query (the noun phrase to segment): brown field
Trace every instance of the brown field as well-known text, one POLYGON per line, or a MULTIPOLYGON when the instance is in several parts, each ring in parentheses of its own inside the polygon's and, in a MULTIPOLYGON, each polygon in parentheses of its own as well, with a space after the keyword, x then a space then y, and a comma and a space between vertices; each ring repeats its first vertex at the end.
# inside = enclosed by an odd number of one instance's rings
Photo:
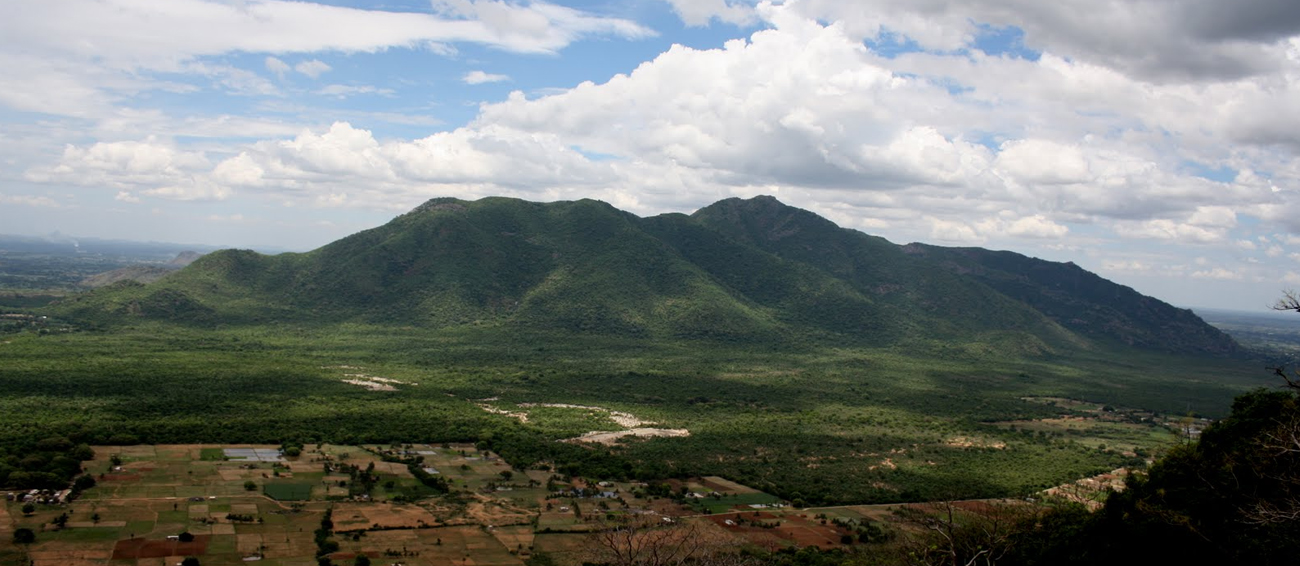
POLYGON ((113 474, 105 474, 99 481, 116 482, 122 482, 139 481, 143 476, 139 474, 130 474, 117 473, 113 474))
POLYGON ((716 476, 707 476, 700 479, 700 483, 709 488, 721 493, 728 494, 736 494, 759 493, 759 490, 716 476))
POLYGON ((503 546, 509 550, 515 550, 522 556, 528 555, 533 547, 535 536, 533 529, 529 526, 513 526, 511 527, 502 527, 491 529, 490 532, 503 546))
POLYGON ((105 564, 111 557, 107 551, 83 550, 53 551, 46 550, 29 552, 29 558, 39 564, 57 564, 61 566, 95 566, 105 564))
POLYGON ((765 512, 736 513, 718 514, 707 516, 709 522, 734 535, 742 537, 752 543, 764 548, 779 548, 793 545, 800 547, 815 546, 825 549, 841 547, 840 537, 847 532, 830 524, 823 525, 817 520, 807 518, 799 514, 776 514, 765 512), (767 524, 778 523, 773 529, 752 524, 753 520, 767 524), (728 525, 727 520, 736 523, 728 525))
MULTIPOLYGON (((380 461, 380 455, 355 446, 310 446, 297 458, 278 468, 269 463, 201 459, 205 448, 271 448, 251 445, 221 446, 200 445, 96 447, 96 457, 85 466, 100 482, 71 505, 43 507, 33 517, 18 517, 16 502, 0 503, 0 563, 6 566, 26 549, 39 565, 173 566, 186 556, 199 556, 205 565, 236 565, 255 555, 276 566, 315 566, 314 533, 326 509, 332 509, 333 538, 341 546, 334 563, 349 563, 361 552, 378 564, 402 563, 408 566, 517 566, 540 551, 552 555, 563 564, 581 563, 587 533, 601 524, 593 518, 607 513, 638 512, 692 522, 727 540, 744 540, 772 548, 799 545, 838 546, 839 533, 807 519, 783 516, 781 510, 762 515, 781 525, 774 529, 724 526, 718 519, 688 518, 697 511, 667 499, 636 499, 631 494, 639 485, 620 481, 602 488, 619 492, 627 502, 565 498, 550 499, 542 487, 551 477, 551 471, 516 472, 505 491, 484 491, 488 483, 500 484, 507 464, 464 443, 445 447, 414 447, 425 452, 425 465, 438 469, 452 484, 453 494, 400 505, 385 500, 418 487, 405 465, 380 461), (311 502, 282 502, 269 499, 261 490, 245 490, 244 481, 266 484, 277 475, 313 487, 311 502), (365 469, 372 461, 379 482, 369 501, 351 500, 352 476, 324 470, 324 462, 339 462, 365 469), (38 530, 38 542, 22 550, 9 543, 14 526, 41 527, 64 511, 71 515, 66 530, 38 530), (166 539, 187 530, 197 537, 192 544, 166 539), (579 505, 583 519, 559 508, 579 505), (114 453, 124 460, 116 472, 109 460, 114 453), (227 515, 249 516, 252 521, 232 521, 227 515)), ((721 494, 750 494, 758 491, 720 477, 709 477, 675 484, 721 494)), ((598 481, 578 479, 572 487, 595 487, 598 481)), ((398 447, 374 447, 395 452, 398 447)))
POLYGON ((343 540, 341 551, 330 556, 338 563, 353 558, 359 553, 366 553, 376 563, 400 562, 408 566, 445 565, 449 563, 456 565, 487 565, 518 566, 522 564, 522 558, 515 554, 481 526, 462 526, 431 529, 418 529, 369 532, 358 541, 343 540), (397 552, 398 556, 386 555, 386 552, 397 552))
POLYGON ((8 540, 12 535, 14 527, 6 505, 0 502, 0 541, 8 540))
POLYGON ((112 552, 112 559, 117 560, 127 559, 154 558, 173 556, 197 556, 205 554, 212 536, 206 535, 195 535, 194 540, 188 543, 175 540, 152 540, 140 538, 121 540, 116 543, 112 552))
POLYGON ((343 532, 372 529, 413 529, 436 525, 437 520, 429 511, 419 506, 370 503, 341 503, 334 508, 333 519, 336 532, 343 532))

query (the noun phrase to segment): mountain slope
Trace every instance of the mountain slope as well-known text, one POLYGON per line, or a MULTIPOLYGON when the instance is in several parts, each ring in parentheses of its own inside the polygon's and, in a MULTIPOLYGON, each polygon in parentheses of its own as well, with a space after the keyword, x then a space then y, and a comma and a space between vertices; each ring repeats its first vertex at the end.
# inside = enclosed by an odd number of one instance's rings
POLYGON ((974 344, 986 349, 1031 355, 1089 347, 1094 339, 1183 352, 1235 353, 1236 344, 1190 314, 1075 268, 1066 278, 1058 264, 981 250, 954 250, 920 245, 898 246, 883 239, 839 227, 815 214, 785 205, 770 197, 722 200, 689 216, 672 213, 643 219, 594 200, 542 204, 502 198, 476 200, 434 199, 380 227, 363 231, 307 253, 266 256, 249 251, 225 250, 201 257, 185 268, 151 285, 117 284, 68 300, 54 308, 67 316, 108 323, 142 317, 198 324, 258 324, 270 322, 358 322, 429 327, 473 326, 606 334, 653 339, 704 338, 747 341, 826 340, 873 346, 900 344, 939 348, 974 344))
POLYGON ((758 197, 748 200, 728 199, 699 210, 692 216, 700 223, 783 259, 810 267, 834 276, 880 304, 884 314, 901 320, 911 335, 951 340, 989 331, 1011 331, 1025 334, 1055 345, 1079 345, 1076 338, 1030 307, 1000 294, 977 281, 952 274, 904 253, 900 247, 881 238, 842 228, 813 213, 784 205, 772 197, 758 197))
POLYGON ((1031 306, 1072 331, 1091 338, 1118 341, 1124 344, 1148 349, 1181 352, 1204 351, 1215 354, 1231 355, 1240 353, 1240 347, 1224 333, 1206 323, 1190 310, 1177 308, 1129 288, 1109 281, 1070 263, 1049 262, 1006 251, 992 251, 979 248, 943 248, 921 244, 909 244, 903 248, 906 253, 927 259, 951 272, 978 280, 1007 296, 1031 306))

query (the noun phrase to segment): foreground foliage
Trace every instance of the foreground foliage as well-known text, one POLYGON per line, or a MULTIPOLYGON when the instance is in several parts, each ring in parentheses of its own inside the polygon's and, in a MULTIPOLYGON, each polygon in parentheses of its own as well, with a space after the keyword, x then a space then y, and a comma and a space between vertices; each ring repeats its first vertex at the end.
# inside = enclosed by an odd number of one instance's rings
POLYGON ((1054 512, 1025 535, 1025 543, 1019 553, 1019 561, 1028 564, 1144 564, 1159 563, 1292 565, 1300 549, 1300 444, 1300 404, 1294 392, 1258 391, 1238 398, 1229 417, 1207 429, 1198 443, 1176 449, 1154 466, 1146 478, 1131 481, 1126 491, 1111 495, 1102 511, 1092 515, 1073 510, 1054 512))

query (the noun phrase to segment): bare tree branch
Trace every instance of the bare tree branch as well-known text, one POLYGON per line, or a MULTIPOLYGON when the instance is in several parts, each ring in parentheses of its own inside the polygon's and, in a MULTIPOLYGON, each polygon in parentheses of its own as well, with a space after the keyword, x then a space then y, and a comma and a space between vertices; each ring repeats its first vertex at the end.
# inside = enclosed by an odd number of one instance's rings
POLYGON ((588 539, 588 562, 617 566, 680 566, 685 564, 702 565, 747 566, 751 559, 741 556, 733 541, 719 537, 693 522, 665 523, 658 516, 625 516, 615 519, 602 519, 598 528, 588 539))
POLYGON ((1283 297, 1279 299, 1271 308, 1280 311, 1293 311, 1300 312, 1300 295, 1294 290, 1288 289, 1283 291, 1283 297))

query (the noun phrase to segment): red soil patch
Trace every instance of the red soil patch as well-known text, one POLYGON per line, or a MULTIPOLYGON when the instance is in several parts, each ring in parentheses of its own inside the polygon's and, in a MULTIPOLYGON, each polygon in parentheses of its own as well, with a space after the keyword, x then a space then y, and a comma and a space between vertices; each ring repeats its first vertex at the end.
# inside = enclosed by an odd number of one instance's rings
POLYGON ((139 474, 105 474, 101 479, 104 481, 138 481, 143 477, 139 474))
POLYGON ((379 558, 379 552, 364 552, 338 552, 330 554, 329 557, 332 561, 350 561, 361 555, 365 555, 369 558, 379 558))
POLYGON ((740 513, 710 516, 706 519, 722 528, 745 537, 752 542, 761 545, 775 539, 788 541, 799 547, 815 546, 825 549, 841 547, 840 538, 843 532, 835 527, 808 520, 796 515, 775 515, 768 513, 740 513), (756 521, 766 523, 781 522, 779 526, 768 528, 754 525, 749 521, 756 521), (734 521, 734 525, 725 524, 727 520, 734 521), (739 522, 741 518, 746 519, 745 523, 739 522))
POLYGON ((212 535, 195 535, 194 540, 187 543, 176 540, 150 540, 139 538, 121 540, 116 543, 111 557, 115 560, 149 558, 159 558, 171 556, 195 556, 205 554, 212 535))

